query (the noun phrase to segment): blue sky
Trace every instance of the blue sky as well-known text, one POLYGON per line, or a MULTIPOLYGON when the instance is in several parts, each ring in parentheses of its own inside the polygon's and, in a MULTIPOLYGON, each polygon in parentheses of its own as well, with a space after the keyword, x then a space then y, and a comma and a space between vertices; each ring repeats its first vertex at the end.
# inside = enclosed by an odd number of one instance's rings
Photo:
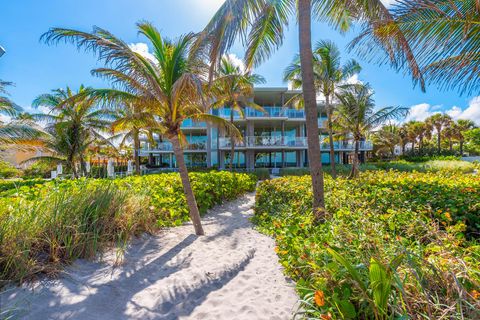
MULTIPOLYGON (((153 22, 165 37, 173 37, 186 32, 201 30, 223 1, 219 0, 77 0, 25 0, 21 1, 3 1, 0 5, 0 44, 8 51, 0 60, 0 79, 14 82, 17 86, 10 88, 11 98, 22 106, 28 109, 33 99, 39 94, 68 85, 75 88, 82 84, 99 87, 108 85, 90 75, 90 70, 98 65, 94 56, 77 50, 72 44, 62 44, 55 46, 47 46, 39 41, 40 36, 51 27, 66 27, 89 31, 93 25, 107 29, 128 43, 140 43, 145 40, 137 36, 134 24, 141 19, 153 22)), ((460 96, 454 91, 440 91, 431 85, 424 94, 418 88, 414 88, 408 75, 396 72, 388 67, 369 63, 344 50, 345 46, 355 34, 355 30, 344 36, 334 31, 328 25, 313 23, 313 41, 328 39, 335 41, 341 49, 345 58, 356 58, 364 68, 359 78, 370 83, 376 92, 376 101, 379 106, 394 105, 413 106, 411 119, 421 119, 435 112, 446 112, 457 118, 469 118, 475 120, 480 124, 480 98, 472 96, 460 96)), ((266 78, 268 86, 287 86, 282 81, 283 70, 298 50, 297 27, 293 22, 289 28, 284 44, 270 59, 255 71, 266 78)), ((231 51, 242 58, 242 48, 238 46, 231 51)))

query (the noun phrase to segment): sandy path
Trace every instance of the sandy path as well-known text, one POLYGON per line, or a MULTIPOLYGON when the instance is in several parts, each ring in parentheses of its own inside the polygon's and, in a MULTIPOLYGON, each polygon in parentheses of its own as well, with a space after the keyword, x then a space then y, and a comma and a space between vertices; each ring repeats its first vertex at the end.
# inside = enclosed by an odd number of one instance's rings
POLYGON ((16 288, 0 294, 1 307, 14 308, 18 318, 23 319, 215 319, 290 319, 296 306, 297 296, 292 285, 283 275, 274 251, 274 241, 252 229, 248 219, 253 214, 254 194, 249 194, 239 199, 214 208, 202 219, 207 236, 199 237, 192 234, 193 228, 189 225, 169 229, 156 236, 147 236, 133 241, 126 254, 125 261, 121 266, 113 267, 113 252, 103 263, 80 260, 66 270, 66 274, 58 280, 38 282, 34 289, 16 288))

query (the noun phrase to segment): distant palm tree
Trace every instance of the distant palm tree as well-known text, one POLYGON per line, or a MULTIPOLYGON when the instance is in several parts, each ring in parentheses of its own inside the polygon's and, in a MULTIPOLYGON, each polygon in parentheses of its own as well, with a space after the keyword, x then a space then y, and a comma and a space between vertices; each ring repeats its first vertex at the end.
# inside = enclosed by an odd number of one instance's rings
MULTIPOLYGON (((86 174, 85 160, 85 153, 88 146, 96 140, 107 141, 100 132, 108 132, 113 116, 112 112, 99 107, 94 99, 90 99, 80 96, 90 90, 81 85, 78 92, 74 92, 68 87, 65 89, 56 89, 49 93, 40 95, 33 101, 32 106, 36 108, 41 107, 46 107, 51 111, 47 114, 33 114, 32 118, 46 123, 45 131, 51 135, 43 141, 47 150, 54 154, 60 154, 65 157, 65 161, 67 165, 72 171, 74 179, 80 176, 75 163, 80 162, 80 169, 83 174, 86 174)), ((41 160, 55 160, 54 157, 41 156, 30 159, 30 161, 41 160)))
MULTIPOLYGON (((207 72, 200 53, 192 48, 193 34, 184 35, 173 41, 164 39, 155 27, 146 21, 137 24, 139 33, 145 36, 153 49, 152 58, 145 57, 134 51, 124 42, 106 30, 99 28, 94 28, 93 32, 89 33, 68 29, 54 28, 44 35, 43 39, 48 43, 57 43, 61 41, 67 41, 75 43, 80 48, 93 51, 106 63, 107 67, 93 70, 93 73, 111 80, 116 87, 112 89, 91 89, 88 93, 88 97, 107 102, 112 106, 119 104, 127 105, 131 103, 136 106, 141 105, 156 117, 156 129, 172 143, 175 156, 178 166, 191 218, 197 235, 204 234, 195 197, 192 190, 184 157, 183 145, 185 138, 181 130, 181 124, 186 119, 192 119, 196 121, 208 121, 218 124, 230 126, 229 122, 208 113, 208 99, 204 93, 205 84, 203 78, 207 72)), ((233 132, 238 129, 229 127, 233 132)))
MULTIPOLYGON (((264 83, 265 79, 261 75, 252 74, 244 70, 239 66, 235 64, 233 60, 228 56, 224 56, 221 61, 220 66, 217 72, 217 77, 213 82, 212 91, 215 101, 212 106, 213 108, 228 107, 230 110, 230 123, 234 127, 234 112, 238 112, 244 118, 244 112, 246 107, 250 107, 259 111, 266 112, 262 107, 253 102, 252 98, 253 96, 254 84, 264 83)), ((231 134, 230 139, 231 146, 230 157, 230 170, 233 171, 233 165, 235 150, 235 134, 231 134)))
POLYGON ((463 156, 463 147, 465 140, 465 132, 474 128, 475 128, 475 123, 471 120, 459 119, 461 120, 457 120, 455 125, 456 131, 456 137, 459 142, 459 150, 460 156, 463 156))
POLYGON ((121 137, 120 148, 126 145, 127 141, 133 140, 133 144, 135 167, 135 171, 138 176, 140 173, 140 157, 139 153, 140 145, 140 135, 143 134, 149 137, 150 142, 154 141, 151 135, 152 129, 157 126, 156 120, 151 112, 142 105, 131 103, 126 105, 120 104, 116 109, 115 120, 111 123, 112 132, 117 134, 109 139, 114 140, 119 137, 121 137))
POLYGON ((425 123, 430 127, 435 129, 437 133, 437 151, 440 155, 441 151, 441 144, 442 132, 445 128, 449 127, 452 123, 452 119, 449 115, 437 113, 429 117, 425 120, 425 123))
POLYGON ((395 147, 402 142, 399 133, 400 127, 394 124, 388 124, 383 126, 377 131, 373 134, 372 139, 373 144, 377 154, 383 155, 387 155, 392 157, 395 156, 395 147))
POLYGON ((303 83, 302 88, 305 107, 309 165, 312 178, 313 208, 317 221, 323 221, 326 217, 324 201, 324 184, 321 161, 319 130, 317 118, 317 110, 314 75, 313 58, 311 42, 311 30, 312 14, 314 19, 330 22, 339 29, 346 31, 353 20, 359 20, 364 22, 368 25, 374 25, 378 21, 388 21, 391 29, 398 32, 389 32, 388 38, 379 34, 376 38, 382 45, 394 67, 404 66, 397 63, 400 58, 405 58, 412 71, 412 76, 424 86, 420 71, 408 44, 381 0, 329 0, 325 1, 309 0, 226 0, 205 28, 197 42, 197 46, 207 47, 211 63, 210 72, 210 78, 214 75, 213 71, 218 65, 222 56, 229 50, 239 37, 242 37, 247 47, 246 52, 246 60, 248 69, 263 62, 277 49, 282 45, 286 28, 291 17, 297 18, 298 23, 299 49, 303 83))
MULTIPOLYGON (((332 117, 335 106, 333 100, 338 86, 345 83, 348 79, 361 71, 360 65, 354 60, 347 61, 345 65, 341 66, 340 52, 337 46, 331 41, 322 40, 317 43, 313 51, 313 63, 315 87, 317 93, 321 93, 325 99, 325 109, 327 116, 327 128, 329 136, 330 161, 332 172, 332 177, 336 178, 335 161, 335 155, 333 133, 333 126, 332 117)), ((301 68, 300 58, 296 56, 291 64, 285 69, 284 76, 284 80, 292 83, 293 88, 301 88, 303 84, 301 78, 302 71, 301 68)))
POLYGON ((360 142, 363 139, 375 128, 387 121, 401 117, 405 117, 408 113, 409 108, 399 107, 385 107, 375 111, 375 104, 373 98, 374 93, 368 84, 356 84, 352 85, 344 86, 340 92, 335 94, 340 103, 336 111, 337 123, 343 133, 352 135, 355 144, 354 149, 352 170, 350 176, 352 178, 357 176, 359 171, 358 166, 359 162, 358 157, 360 142))

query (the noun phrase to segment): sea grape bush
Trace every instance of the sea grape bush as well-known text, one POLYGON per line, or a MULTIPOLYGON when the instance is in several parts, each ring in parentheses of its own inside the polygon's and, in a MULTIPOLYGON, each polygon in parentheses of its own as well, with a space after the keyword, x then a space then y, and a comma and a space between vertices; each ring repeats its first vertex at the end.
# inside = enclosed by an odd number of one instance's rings
MULTIPOLYGON (((152 232, 161 227, 178 225, 188 220, 188 212, 179 175, 174 173, 110 180, 104 179, 88 179, 53 181, 42 184, 26 185, 0 193, 0 286, 12 281, 19 282, 34 277, 39 274, 57 272, 61 266, 78 258, 93 258, 106 247, 114 245, 121 251, 132 236, 145 232, 152 232)), ((228 172, 211 172, 209 173, 191 173, 190 177, 198 205, 203 213, 209 208, 225 200, 233 199, 243 193, 254 190, 256 183, 256 177, 248 174, 235 174, 228 172)))
POLYGON ((295 280, 302 300, 302 309, 308 317, 326 319, 392 319, 425 318, 472 319, 480 317, 480 247, 477 242, 480 195, 480 180, 478 176, 458 174, 408 173, 375 171, 362 173, 359 179, 355 180, 326 178, 326 208, 330 215, 327 223, 316 225, 310 207, 312 198, 310 176, 286 177, 262 182, 257 189, 256 204, 254 220, 260 230, 275 237, 277 245, 276 250, 285 272, 295 280))

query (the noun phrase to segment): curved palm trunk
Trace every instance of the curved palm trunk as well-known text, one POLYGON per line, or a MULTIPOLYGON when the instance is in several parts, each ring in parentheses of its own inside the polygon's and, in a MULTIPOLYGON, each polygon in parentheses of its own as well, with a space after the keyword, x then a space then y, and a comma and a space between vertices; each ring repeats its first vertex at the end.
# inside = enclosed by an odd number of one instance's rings
POLYGON ((335 154, 333 138, 333 131, 332 124, 333 126, 332 117, 332 111, 330 108, 330 103, 329 98, 327 95, 325 98, 326 103, 327 117, 328 126, 329 142, 330 156, 331 174, 334 179, 336 178, 335 158, 335 154))
POLYGON ((139 151, 140 147, 139 132, 138 130, 134 129, 133 133, 134 147, 134 155, 135 167, 135 171, 136 175, 140 175, 140 160, 139 151))
MULTIPOLYGON (((233 134, 233 132, 232 132, 230 137, 231 141, 230 159, 229 164, 229 168, 232 173, 233 171, 234 154, 235 150, 235 142, 233 134)), ((230 121, 233 126, 234 124, 234 117, 233 110, 231 107, 230 112, 230 121)))
POLYGON ((311 43, 311 0, 298 0, 299 28, 299 39, 301 67, 302 81, 304 102, 306 114, 306 122, 308 149, 309 166, 312 178, 313 204, 313 210, 317 221, 321 222, 325 221, 326 216, 324 200, 324 179, 322 169, 319 134, 315 87, 314 88, 313 65, 313 57, 311 43))
POLYGON ((359 168, 358 169, 359 163, 358 155, 359 151, 359 140, 357 139, 355 139, 354 156, 353 154, 352 169, 349 178, 354 178, 358 176, 359 168))
POLYGON ((172 143, 174 152, 179 170, 180 175, 184 191, 189 209, 189 214, 195 230, 196 235, 204 235, 204 231, 201 222, 200 215, 196 201, 190 182, 188 175, 188 171, 185 164, 184 155, 183 148, 182 150, 177 134, 170 139, 172 143))

